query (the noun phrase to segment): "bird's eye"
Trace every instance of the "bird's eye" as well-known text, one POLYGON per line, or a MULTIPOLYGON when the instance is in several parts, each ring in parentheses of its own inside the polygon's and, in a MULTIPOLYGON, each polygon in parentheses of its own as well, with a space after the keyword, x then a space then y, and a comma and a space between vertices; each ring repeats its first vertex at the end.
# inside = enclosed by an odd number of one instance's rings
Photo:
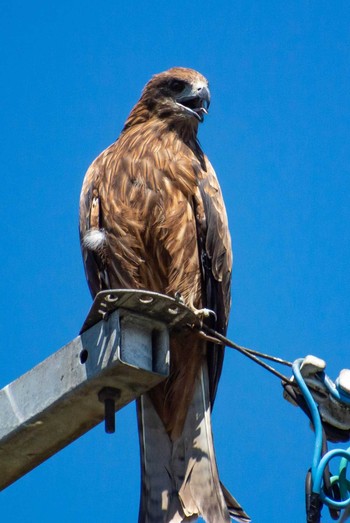
POLYGON ((182 91, 185 87, 185 82, 178 80, 171 80, 169 84, 170 89, 174 92, 178 93, 182 91))

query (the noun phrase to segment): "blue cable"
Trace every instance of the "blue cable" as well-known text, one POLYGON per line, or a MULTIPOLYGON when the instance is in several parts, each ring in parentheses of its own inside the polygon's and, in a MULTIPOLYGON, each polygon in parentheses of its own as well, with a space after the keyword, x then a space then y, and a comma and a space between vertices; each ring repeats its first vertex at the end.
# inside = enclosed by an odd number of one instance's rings
POLYGON ((344 509, 350 505, 350 483, 346 478, 346 469, 350 459, 350 446, 347 450, 341 449, 335 449, 328 452, 321 458, 322 452, 322 424, 317 405, 306 384, 302 376, 300 369, 304 359, 298 359, 293 363, 292 367, 295 378, 308 406, 311 416, 315 432, 315 443, 311 469, 312 481, 312 491, 320 496, 323 502, 328 506, 337 509, 344 509), (323 489, 323 477, 325 469, 329 461, 335 457, 342 457, 339 475, 331 477, 331 484, 338 483, 342 499, 341 501, 337 501, 326 495, 323 489))
POLYGON ((294 376, 303 395, 307 403, 309 410, 311 414, 313 424, 315 432, 315 441, 313 458, 312 463, 312 478, 314 478, 321 458, 322 448, 322 426, 320 417, 317 406, 301 374, 300 368, 303 362, 303 359, 298 359, 293 363, 292 368, 294 376))
POLYGON ((331 381, 329 377, 322 373, 323 377, 323 382, 331 396, 338 401, 342 402, 348 405, 350 405, 350 395, 346 392, 340 389, 331 381))

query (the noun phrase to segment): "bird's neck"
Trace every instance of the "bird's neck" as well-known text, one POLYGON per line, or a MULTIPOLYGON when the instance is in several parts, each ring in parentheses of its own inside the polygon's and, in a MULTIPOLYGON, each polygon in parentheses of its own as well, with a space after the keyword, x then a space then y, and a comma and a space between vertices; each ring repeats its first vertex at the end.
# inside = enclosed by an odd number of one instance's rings
POLYGON ((171 114, 168 107, 158 104, 155 108, 144 102, 140 101, 132 110, 124 125, 123 132, 127 131, 132 127, 144 124, 153 127, 154 131, 158 133, 173 132, 177 134, 179 139, 181 140, 192 149, 196 149, 198 145, 197 137, 198 123, 196 120, 187 118, 180 118, 171 114))

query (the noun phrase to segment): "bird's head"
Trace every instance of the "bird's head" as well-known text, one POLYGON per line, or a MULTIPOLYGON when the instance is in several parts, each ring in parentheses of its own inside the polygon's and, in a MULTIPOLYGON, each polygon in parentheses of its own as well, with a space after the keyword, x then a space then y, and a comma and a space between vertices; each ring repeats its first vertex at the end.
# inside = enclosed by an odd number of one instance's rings
POLYGON ((156 75, 147 83, 143 91, 141 99, 148 105, 152 112, 156 112, 159 117, 168 118, 186 120, 190 122, 203 122, 205 113, 207 115, 210 102, 210 93, 207 79, 196 71, 192 69, 180 67, 176 67, 164 72, 156 75))
POLYGON ((210 93, 207 79, 196 71, 192 69, 180 67, 175 67, 164 72, 154 75, 144 88, 140 99, 131 112, 126 122, 124 129, 125 130, 135 125, 144 123, 155 118, 167 123, 172 127, 187 133, 186 129, 191 133, 196 133, 198 124, 204 120, 204 115, 207 114, 210 102, 210 93))

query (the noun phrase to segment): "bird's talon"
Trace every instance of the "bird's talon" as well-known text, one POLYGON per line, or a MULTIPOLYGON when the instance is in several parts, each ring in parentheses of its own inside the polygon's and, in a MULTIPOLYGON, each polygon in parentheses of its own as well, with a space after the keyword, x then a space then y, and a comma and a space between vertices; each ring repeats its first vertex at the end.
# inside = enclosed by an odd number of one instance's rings
POLYGON ((215 320, 217 320, 217 316, 215 312, 215 311, 212 310, 207 308, 204 308, 200 309, 194 309, 194 313, 198 318, 202 320, 211 316, 213 316, 215 320))

